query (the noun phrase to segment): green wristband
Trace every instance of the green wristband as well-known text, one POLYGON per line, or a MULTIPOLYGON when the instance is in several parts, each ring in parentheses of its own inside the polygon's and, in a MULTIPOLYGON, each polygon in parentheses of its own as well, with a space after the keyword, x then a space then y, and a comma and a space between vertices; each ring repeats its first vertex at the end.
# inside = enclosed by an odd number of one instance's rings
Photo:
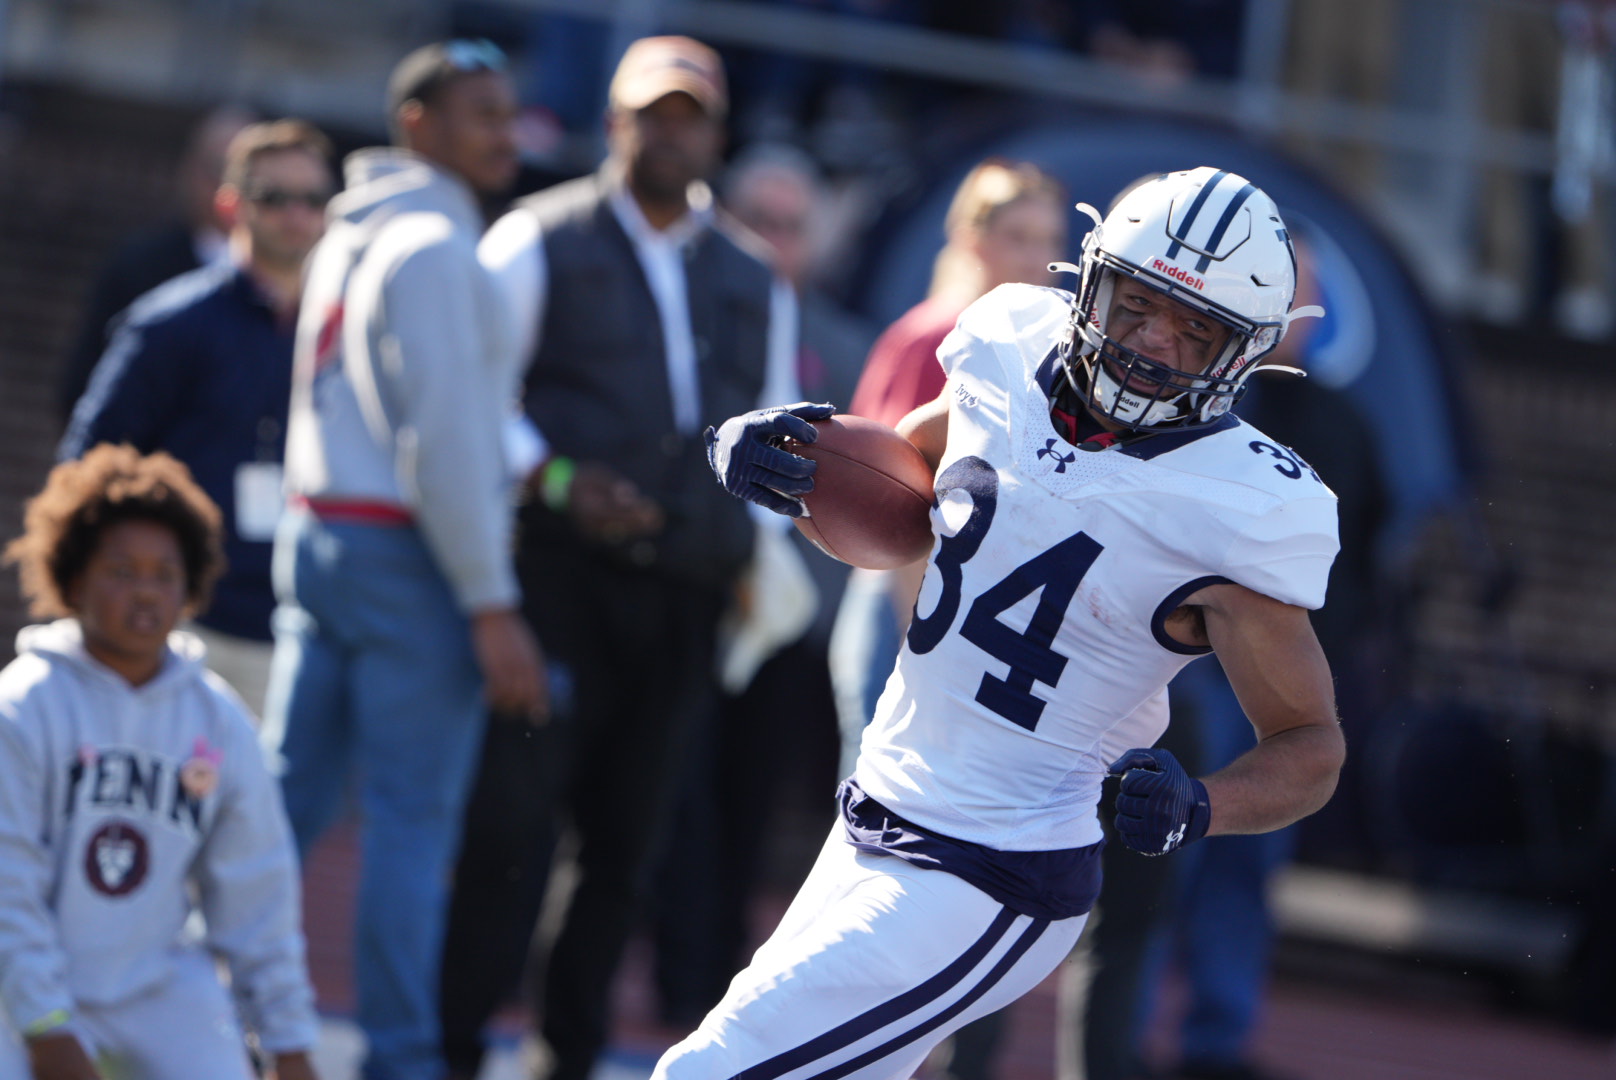
POLYGON ((48 1034, 67 1025, 71 1018, 68 1012, 62 1009, 56 1009, 27 1025, 23 1032, 24 1036, 28 1038, 36 1037, 48 1034))
POLYGON ((568 506, 570 495, 570 490, 576 470, 575 462, 570 458, 554 454, 545 464, 540 475, 540 496, 546 507, 555 512, 564 512, 568 506))

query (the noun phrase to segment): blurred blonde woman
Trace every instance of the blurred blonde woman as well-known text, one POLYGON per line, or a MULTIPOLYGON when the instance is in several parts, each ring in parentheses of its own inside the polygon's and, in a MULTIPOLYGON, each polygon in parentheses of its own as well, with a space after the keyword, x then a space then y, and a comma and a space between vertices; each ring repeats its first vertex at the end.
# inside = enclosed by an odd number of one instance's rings
POLYGON ((958 187, 945 219, 945 243, 935 259, 932 280, 926 299, 903 315, 882 334, 871 351, 849 411, 891 425, 919 404, 935 399, 945 379, 935 351, 966 306, 995 287, 1009 282, 1048 283, 1048 263, 1063 256, 1066 237, 1066 195, 1058 181, 1032 164, 991 158, 975 166, 958 187))

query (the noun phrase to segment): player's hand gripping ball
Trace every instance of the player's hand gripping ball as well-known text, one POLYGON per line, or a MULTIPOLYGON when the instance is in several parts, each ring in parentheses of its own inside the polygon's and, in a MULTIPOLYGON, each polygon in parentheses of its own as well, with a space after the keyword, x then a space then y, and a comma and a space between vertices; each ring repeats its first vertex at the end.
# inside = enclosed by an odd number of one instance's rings
POLYGON ((821 550, 845 563, 872 570, 895 569, 926 557, 933 543, 930 512, 934 499, 934 472, 918 449, 898 432, 876 421, 852 415, 836 415, 813 423, 817 436, 811 443, 786 443, 786 448, 816 463, 812 489, 803 497, 808 513, 795 519, 796 527, 821 550))
POLYGON ((846 563, 870 569, 891 569, 917 561, 929 552, 932 542, 930 510, 933 499, 933 471, 915 446, 891 428, 858 416, 835 415, 832 405, 803 403, 745 413, 705 432, 710 464, 723 486, 732 494, 793 518, 800 531, 826 553, 846 563))
POLYGON ((797 519, 805 512, 802 497, 813 490, 814 462, 780 448, 787 437, 811 444, 818 434, 809 421, 829 418, 834 412, 834 405, 805 403, 756 410, 731 418, 715 429, 709 426, 704 433, 710 467, 723 487, 734 496, 797 519))
POLYGON ((1116 806, 1115 828, 1123 843, 1132 850, 1151 856, 1164 855, 1204 836, 1210 823, 1209 799, 1205 786, 1200 780, 1190 777, 1171 752, 1164 749, 1132 749, 1110 766, 1110 773, 1120 777, 1116 806))

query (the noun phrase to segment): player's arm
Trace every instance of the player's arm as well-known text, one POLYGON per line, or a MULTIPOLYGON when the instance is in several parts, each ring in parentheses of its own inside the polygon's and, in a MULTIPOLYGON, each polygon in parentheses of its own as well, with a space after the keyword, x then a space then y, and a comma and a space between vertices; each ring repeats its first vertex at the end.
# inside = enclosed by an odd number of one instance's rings
POLYGON ((1336 718, 1330 673, 1305 610, 1235 584, 1219 584, 1195 592, 1169 623, 1169 632, 1187 644, 1212 645, 1258 738, 1258 744, 1224 769, 1201 779, 1191 778, 1170 752, 1160 749, 1132 749, 1110 767, 1120 780, 1116 803, 1118 835, 1129 848, 1150 855, 1162 855, 1205 835, 1266 832, 1285 826, 1319 809, 1333 792, 1346 750, 1336 718))
MULTIPOLYGON (((897 422, 895 429, 919 449, 934 474, 938 470, 947 442, 949 410, 946 389, 938 397, 915 408, 897 422)), ((900 633, 906 632, 929 562, 923 558, 915 562, 892 571, 888 584, 888 593, 900 633)))
POLYGON ((1305 610, 1238 585, 1221 583, 1193 594, 1186 602, 1201 609, 1207 636, 1257 736, 1257 745, 1223 769, 1202 778, 1211 804, 1209 834, 1259 833, 1278 829, 1320 809, 1333 793, 1345 755, 1345 743, 1337 720, 1330 670, 1305 610))
POLYGON ((934 472, 939 466, 946 447, 948 431, 949 403, 946 390, 936 398, 917 407, 898 421, 895 429, 919 449, 934 472))

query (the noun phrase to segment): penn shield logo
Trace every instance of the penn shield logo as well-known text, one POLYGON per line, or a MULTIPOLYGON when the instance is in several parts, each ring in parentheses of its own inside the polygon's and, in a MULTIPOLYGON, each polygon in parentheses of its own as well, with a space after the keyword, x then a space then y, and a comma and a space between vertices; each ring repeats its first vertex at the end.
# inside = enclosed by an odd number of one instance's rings
POLYGON ((1161 275, 1174 279, 1198 291, 1204 290, 1205 284, 1203 279, 1180 267, 1165 262, 1158 257, 1152 261, 1150 268, 1161 275))
POLYGON ((121 897, 133 892, 145 880, 149 867, 149 845, 142 832, 132 824, 120 821, 112 821, 99 828, 89 839, 85 853, 84 870, 90 886, 97 892, 110 897, 121 897))

